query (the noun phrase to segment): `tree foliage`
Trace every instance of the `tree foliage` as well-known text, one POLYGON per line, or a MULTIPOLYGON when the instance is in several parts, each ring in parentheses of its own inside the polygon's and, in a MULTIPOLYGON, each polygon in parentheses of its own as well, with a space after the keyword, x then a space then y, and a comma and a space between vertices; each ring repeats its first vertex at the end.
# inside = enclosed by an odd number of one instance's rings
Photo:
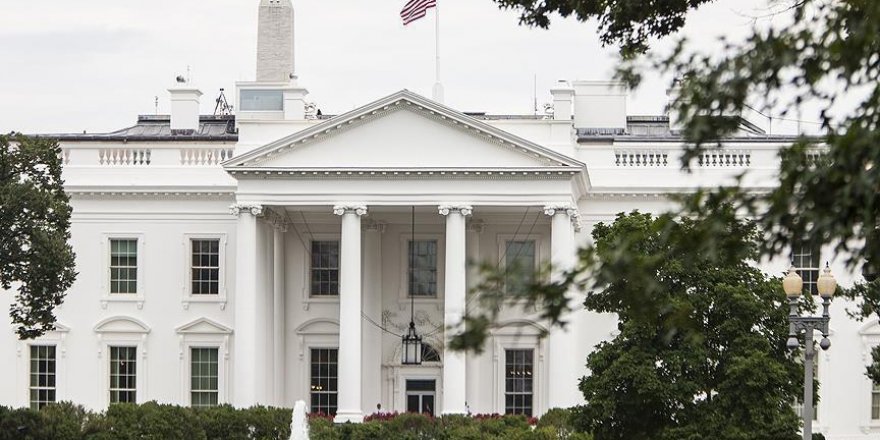
MULTIPOLYGON (((853 272, 864 264, 872 274, 880 272, 880 132, 880 2, 861 0, 767 0, 768 10, 775 10, 766 23, 758 23, 742 42, 719 41, 724 49, 703 53, 691 49, 686 39, 679 39, 671 54, 657 54, 647 46, 652 38, 669 38, 684 25, 689 12, 710 1, 544 0, 495 0, 500 6, 520 9, 522 23, 547 27, 550 14, 574 15, 580 20, 598 19, 603 44, 618 45, 625 61, 619 67, 619 77, 637 87, 646 69, 667 73, 679 80, 679 92, 671 107, 678 116, 685 149, 681 166, 688 171, 694 158, 707 148, 718 148, 738 129, 738 116, 751 108, 763 109, 780 117, 792 117, 806 106, 818 108, 821 134, 799 137, 779 153, 778 185, 767 191, 755 191, 739 183, 732 186, 704 189, 681 199, 682 204, 676 214, 724 227, 729 205, 740 214, 754 219, 763 235, 758 251, 763 258, 787 255, 792 247, 830 245, 853 272)), ((863 302, 857 317, 876 316, 880 285, 871 282, 853 289, 848 296, 863 302)), ((714 248, 727 237, 711 234, 693 246, 714 248)), ((880 363, 875 362, 871 376, 880 380, 880 363)), ((638 275, 624 267, 618 276, 638 275)), ((646 303, 661 307, 645 292, 646 303)), ((675 238, 665 234, 657 239, 670 241, 675 238)), ((618 254, 621 265, 630 257, 618 254)))
POLYGON ((598 271, 612 272, 624 253, 633 264, 650 276, 639 279, 617 277, 603 288, 589 294, 584 304, 591 311, 618 314, 620 335, 598 346, 588 357, 587 368, 592 372, 579 384, 587 402, 579 417, 580 423, 599 440, 682 439, 796 439, 799 422, 791 406, 799 390, 802 369, 784 345, 788 334, 786 303, 779 279, 768 278, 743 257, 757 256, 756 232, 750 224, 735 219, 728 223, 727 237, 736 237, 709 259, 688 244, 704 232, 702 223, 686 219, 677 221, 666 215, 658 218, 636 212, 621 216, 611 225, 598 224, 593 230, 598 271), (649 289, 662 307, 660 314, 643 314, 643 289, 649 289), (668 324, 673 321, 688 322, 688 332, 668 324))
POLYGON ((685 23, 686 16, 689 10, 715 0, 646 0, 642 1, 622 0, 494 0, 501 8, 514 9, 520 12, 520 23, 545 28, 550 26, 550 16, 555 13, 564 17, 575 16, 580 22, 596 18, 599 22, 600 40, 605 45, 619 45, 624 56, 629 57, 645 52, 648 48, 648 40, 653 37, 662 37, 679 30, 685 23))
POLYGON ((20 338, 33 338, 53 329, 55 323, 54 308, 62 303, 66 291, 72 284, 75 278, 73 249, 68 245, 71 209, 61 177, 60 149, 57 142, 47 139, 27 137, 19 134, 0 135, 0 287, 7 290, 16 289, 15 300, 10 309, 10 315, 20 338))

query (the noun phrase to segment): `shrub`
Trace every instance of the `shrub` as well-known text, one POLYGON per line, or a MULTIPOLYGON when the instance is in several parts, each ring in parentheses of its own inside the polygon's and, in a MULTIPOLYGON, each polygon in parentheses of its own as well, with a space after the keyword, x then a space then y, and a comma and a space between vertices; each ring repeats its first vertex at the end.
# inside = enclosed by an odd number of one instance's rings
POLYGON ((241 411, 235 409, 229 405, 221 405, 221 406, 206 408, 196 408, 192 411, 198 419, 205 432, 205 437, 209 440, 250 440, 249 435, 250 431, 244 417, 241 415, 241 411))
POLYGON ((548 413, 550 417, 547 421, 538 421, 522 416, 491 414, 480 414, 472 416, 453 415, 436 418, 419 414, 407 414, 385 413, 368 416, 363 424, 349 424, 333 425, 332 419, 315 415, 310 416, 310 434, 312 440, 383 440, 387 439, 404 440, 580 440, 593 440, 591 435, 574 432, 571 423, 570 410, 559 410, 548 413))
POLYGON ((59 403, 47 405, 40 410, 40 416, 50 437, 55 440, 83 440, 88 433, 86 428, 92 426, 92 420, 96 418, 93 413, 86 410, 81 406, 76 405, 70 402, 59 402, 59 403))
POLYGON ((91 436, 89 440, 126 440, 130 439, 149 440, 206 440, 205 431, 191 409, 169 405, 161 405, 154 402, 148 402, 141 405, 125 403, 111 405, 104 415, 104 425, 109 428, 91 436))
POLYGON ((51 438, 47 429, 40 416, 39 412, 29 409, 16 409, 12 410, 0 406, 0 440, 48 440, 51 438))

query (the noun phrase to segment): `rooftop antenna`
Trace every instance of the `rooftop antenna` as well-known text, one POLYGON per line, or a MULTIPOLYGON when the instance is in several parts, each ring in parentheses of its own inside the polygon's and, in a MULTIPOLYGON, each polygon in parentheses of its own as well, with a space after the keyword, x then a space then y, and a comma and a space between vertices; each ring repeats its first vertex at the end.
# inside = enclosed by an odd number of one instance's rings
POLYGON ((159 100, 158 96, 154 96, 154 100, 155 114, 158 115, 159 113, 159 100))
POLYGON ((192 81, 192 77, 191 66, 189 65, 187 65, 187 70, 186 81, 187 83, 191 83, 192 81))
POLYGON ((214 116, 227 116, 233 114, 233 106, 229 105, 226 96, 225 98, 224 88, 220 88, 219 95, 216 99, 215 102, 214 116))

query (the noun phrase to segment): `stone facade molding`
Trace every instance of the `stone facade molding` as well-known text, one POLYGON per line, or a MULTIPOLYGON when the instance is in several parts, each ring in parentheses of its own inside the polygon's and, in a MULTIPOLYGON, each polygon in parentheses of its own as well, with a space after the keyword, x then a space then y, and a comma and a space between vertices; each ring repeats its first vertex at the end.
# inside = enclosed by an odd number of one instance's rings
POLYGON ((262 205, 253 203, 235 203, 229 207, 231 215, 239 216, 243 212, 248 212, 252 215, 256 217, 262 216, 264 213, 264 208, 262 205))
POLYGON ((439 205, 438 210, 440 215, 447 216, 451 213, 458 213, 464 216, 468 216, 472 215, 473 211, 473 207, 471 205, 459 204, 461 205, 439 205))
POLYGON ((345 214, 352 213, 356 214, 358 216, 362 216, 366 215, 368 211, 367 206, 360 204, 338 204, 333 206, 333 213, 336 215, 341 216, 345 214))

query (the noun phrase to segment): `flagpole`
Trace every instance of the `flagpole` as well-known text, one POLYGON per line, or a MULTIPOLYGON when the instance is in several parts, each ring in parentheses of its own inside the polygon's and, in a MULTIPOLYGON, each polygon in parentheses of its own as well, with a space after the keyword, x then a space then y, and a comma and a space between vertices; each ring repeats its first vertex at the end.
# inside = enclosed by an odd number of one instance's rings
POLYGON ((433 87, 433 100, 440 103, 444 103, 444 89, 440 79, 440 1, 437 1, 435 7, 435 72, 435 83, 433 87))

